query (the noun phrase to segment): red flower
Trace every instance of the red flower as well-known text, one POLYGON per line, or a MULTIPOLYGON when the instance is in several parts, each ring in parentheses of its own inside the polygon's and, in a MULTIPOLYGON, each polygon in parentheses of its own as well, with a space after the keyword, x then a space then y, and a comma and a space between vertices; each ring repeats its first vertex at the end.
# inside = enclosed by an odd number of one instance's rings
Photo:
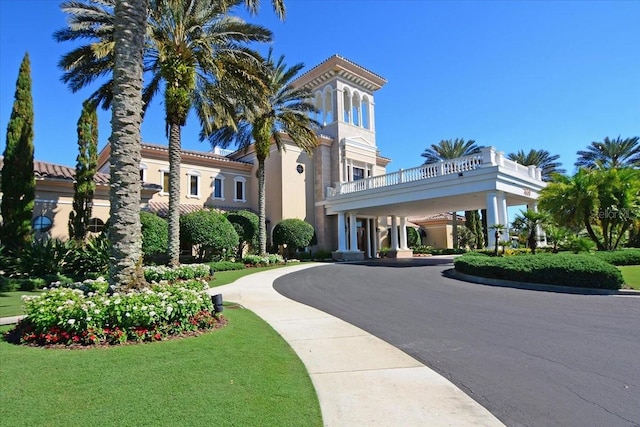
POLYGON ((155 339, 157 340, 161 340, 161 336, 160 333, 156 333, 154 336, 155 339))

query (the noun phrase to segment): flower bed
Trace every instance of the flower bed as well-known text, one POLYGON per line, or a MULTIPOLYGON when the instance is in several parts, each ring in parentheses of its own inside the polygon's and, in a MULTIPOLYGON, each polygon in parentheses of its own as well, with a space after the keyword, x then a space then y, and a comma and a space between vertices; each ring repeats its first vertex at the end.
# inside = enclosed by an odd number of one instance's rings
POLYGON ((115 292, 109 293, 106 281, 100 279, 51 288, 39 296, 23 297, 26 316, 7 336, 8 340, 15 343, 39 345, 87 345, 118 344, 128 342, 157 341, 172 336, 194 333, 224 325, 224 318, 215 313, 206 281, 195 279, 171 283, 167 282, 154 283, 142 290, 123 293, 115 292))

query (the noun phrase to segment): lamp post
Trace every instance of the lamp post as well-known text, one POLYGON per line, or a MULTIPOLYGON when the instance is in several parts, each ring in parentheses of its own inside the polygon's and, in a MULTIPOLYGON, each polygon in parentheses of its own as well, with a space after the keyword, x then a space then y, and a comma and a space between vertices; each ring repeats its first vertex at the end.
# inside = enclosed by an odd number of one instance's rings
POLYGON ((285 242, 283 245, 283 254, 285 265, 287 262, 287 245, 285 242))

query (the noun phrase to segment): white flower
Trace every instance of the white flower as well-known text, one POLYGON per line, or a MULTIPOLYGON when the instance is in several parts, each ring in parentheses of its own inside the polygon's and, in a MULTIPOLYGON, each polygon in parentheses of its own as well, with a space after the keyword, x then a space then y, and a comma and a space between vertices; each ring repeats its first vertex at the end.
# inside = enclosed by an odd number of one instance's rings
POLYGON ((151 317, 155 316, 156 314, 156 312, 154 311, 150 311, 149 314, 151 317))
POLYGON ((173 312, 173 307, 170 305, 169 304, 166 308, 167 314, 171 314, 172 310, 173 312))
POLYGON ((58 312, 62 311, 64 307, 60 306, 58 308, 57 306, 57 310, 58 312))
POLYGON ((91 321, 92 319, 92 317, 91 316, 87 316, 86 319, 86 321, 91 321))
POLYGON ((115 300, 114 303, 115 304, 119 304, 121 301, 121 299, 119 298, 115 300))
POLYGON ((68 324, 73 325, 75 323, 75 319, 69 319, 67 322, 68 324))
POLYGON ((125 315, 126 317, 130 317, 130 313, 128 312, 126 312, 125 315))
POLYGON ((94 312, 94 314, 100 314, 100 310, 99 309, 95 309, 94 312))

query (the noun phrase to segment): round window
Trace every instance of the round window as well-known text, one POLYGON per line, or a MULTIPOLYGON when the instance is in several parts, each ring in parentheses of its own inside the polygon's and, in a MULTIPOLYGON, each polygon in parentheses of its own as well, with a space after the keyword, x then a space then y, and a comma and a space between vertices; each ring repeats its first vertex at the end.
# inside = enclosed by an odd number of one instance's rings
POLYGON ((299 165, 301 164, 297 165, 296 169, 299 174, 302 174, 304 172, 304 168, 303 165, 299 165))
POLYGON ((104 227, 104 222, 99 218, 91 218, 87 227, 88 231, 94 233, 98 233, 102 231, 104 227))
POLYGON ((33 217, 32 223, 32 227, 34 231, 39 232, 45 232, 49 231, 52 227, 52 221, 49 217, 41 215, 34 218, 33 217))

